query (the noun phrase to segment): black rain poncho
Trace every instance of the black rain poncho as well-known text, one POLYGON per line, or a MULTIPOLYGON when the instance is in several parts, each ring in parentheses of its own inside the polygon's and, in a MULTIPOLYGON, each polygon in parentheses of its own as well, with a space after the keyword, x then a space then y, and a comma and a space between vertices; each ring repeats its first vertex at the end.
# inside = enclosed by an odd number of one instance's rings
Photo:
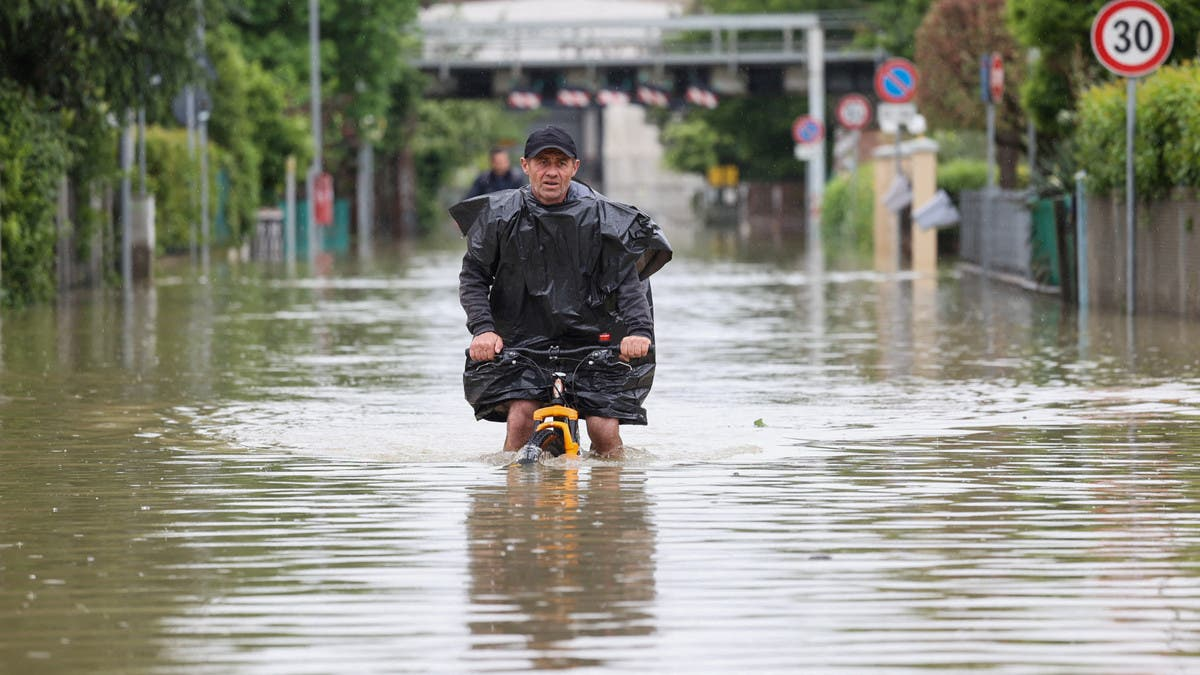
MULTIPOLYGON (((451 207, 450 213, 468 240, 460 280, 460 298, 472 336, 494 330, 508 346, 568 348, 598 344, 599 334, 608 333, 615 345, 626 335, 637 334, 653 338, 652 303, 648 278, 669 261, 673 253, 659 225, 637 208, 609 200, 582 183, 572 183, 565 203, 549 206, 538 203, 527 186, 467 199, 451 207)), ((612 417, 627 423, 646 423, 645 411, 641 406, 653 382, 653 357, 631 365, 616 360, 602 367, 606 372, 579 373, 575 384, 580 414, 612 417)), ((468 360, 464 375, 464 391, 478 418, 504 422, 504 402, 514 399, 544 400, 549 384, 539 371, 517 363, 475 362, 468 360)))

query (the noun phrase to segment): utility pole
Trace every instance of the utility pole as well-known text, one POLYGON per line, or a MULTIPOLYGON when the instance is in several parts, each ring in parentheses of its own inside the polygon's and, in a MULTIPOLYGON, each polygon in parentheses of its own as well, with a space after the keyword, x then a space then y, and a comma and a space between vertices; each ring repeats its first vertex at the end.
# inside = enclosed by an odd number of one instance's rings
POLYGON ((207 277, 209 273, 210 260, 209 239, 210 230, 209 209, 209 155, 207 127, 209 116, 208 111, 201 111, 198 116, 199 120, 199 145, 201 174, 200 185, 201 219, 201 238, 200 247, 202 276, 207 277))
POLYGON ((314 194, 317 175, 322 171, 322 134, 320 88, 319 37, 319 0, 309 0, 310 73, 310 108, 313 142, 313 161, 308 173, 306 184, 306 209, 310 263, 315 263, 320 243, 317 231, 314 194))
POLYGON ((132 202, 130 173, 133 162, 133 137, 130 128, 133 122, 133 112, 127 109, 123 117, 120 141, 120 160, 121 172, 120 195, 120 206, 122 233, 121 242, 121 265, 123 287, 127 293, 132 287, 133 280, 132 267, 132 202))

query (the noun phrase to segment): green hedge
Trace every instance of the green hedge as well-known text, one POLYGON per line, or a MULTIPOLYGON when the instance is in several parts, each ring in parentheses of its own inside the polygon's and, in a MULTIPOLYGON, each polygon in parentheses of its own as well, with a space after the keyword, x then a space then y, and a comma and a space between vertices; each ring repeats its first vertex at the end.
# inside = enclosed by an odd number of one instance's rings
MULTIPOLYGON (((196 222, 198 238, 200 218, 199 190, 200 164, 198 149, 194 159, 189 159, 186 130, 149 127, 146 135, 147 191, 155 197, 156 225, 156 247, 159 252, 178 252, 188 250, 190 223, 196 222)), ((229 173, 232 162, 227 151, 215 144, 209 143, 209 182, 210 232, 214 232, 220 206, 218 175, 223 171, 229 173)), ((226 217, 237 213, 239 188, 235 185, 232 190, 226 217)))
POLYGON ((957 198, 964 190, 980 190, 986 187, 987 175, 987 163, 981 160, 957 159, 938 165, 937 182, 939 187, 957 198))
POLYGON ((871 162, 859 166, 852 182, 850 174, 840 174, 827 183, 822 204, 822 236, 826 250, 832 255, 867 254, 871 252, 873 243, 874 193, 874 179, 871 162))
MULTIPOLYGON (((1200 67, 1193 61, 1177 66, 1164 67, 1138 85, 1135 139, 1135 186, 1140 197, 1151 198, 1164 196, 1174 187, 1200 187, 1200 122, 1200 67)), ((1123 190, 1125 175, 1126 84, 1124 80, 1115 80, 1089 89, 1080 97, 1078 123, 1075 136, 1079 166, 1088 173, 1089 189, 1098 193, 1123 190)))
POLYGON ((67 145, 65 132, 57 116, 0 78, 0 302, 8 306, 52 299, 55 289, 55 212, 60 179, 65 175, 71 154, 67 145))

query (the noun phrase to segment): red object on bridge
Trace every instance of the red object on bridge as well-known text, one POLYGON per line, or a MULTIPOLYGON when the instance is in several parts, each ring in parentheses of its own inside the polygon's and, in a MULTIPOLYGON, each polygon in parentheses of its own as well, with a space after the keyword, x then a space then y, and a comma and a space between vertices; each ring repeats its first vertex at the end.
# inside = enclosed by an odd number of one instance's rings
POLYGON ((559 105, 566 107, 588 107, 591 103, 591 97, 587 90, 571 88, 563 88, 558 91, 556 99, 559 105))
POLYGON ((540 95, 534 92, 525 90, 513 90, 507 97, 508 106, 515 109, 528 110, 537 109, 541 107, 541 99, 540 95))
POLYGON ((333 205, 334 199, 332 174, 323 172, 315 176, 313 202, 314 220, 316 224, 328 226, 333 224, 333 205))
POLYGON ((716 94, 710 90, 702 87, 694 86, 690 86, 686 91, 685 98, 688 103, 710 109, 716 108, 718 104, 718 98, 716 94))
POLYGON ((596 96, 596 103, 601 106, 617 105, 622 104, 627 104, 631 101, 629 94, 623 91, 615 89, 601 89, 596 96))

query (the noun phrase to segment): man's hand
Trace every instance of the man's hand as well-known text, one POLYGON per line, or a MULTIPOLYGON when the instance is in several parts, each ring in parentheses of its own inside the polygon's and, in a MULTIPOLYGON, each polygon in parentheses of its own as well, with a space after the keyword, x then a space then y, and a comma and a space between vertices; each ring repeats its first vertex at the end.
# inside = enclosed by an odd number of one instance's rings
POLYGON ((651 340, 645 336, 637 335, 631 335, 623 338, 620 345, 620 359, 627 362, 633 359, 645 357, 649 352, 651 344, 651 340))
POLYGON ((472 340, 469 349, 470 358, 475 361, 491 361, 498 354, 502 351, 504 345, 503 340, 497 333, 489 331, 475 336, 472 340))

